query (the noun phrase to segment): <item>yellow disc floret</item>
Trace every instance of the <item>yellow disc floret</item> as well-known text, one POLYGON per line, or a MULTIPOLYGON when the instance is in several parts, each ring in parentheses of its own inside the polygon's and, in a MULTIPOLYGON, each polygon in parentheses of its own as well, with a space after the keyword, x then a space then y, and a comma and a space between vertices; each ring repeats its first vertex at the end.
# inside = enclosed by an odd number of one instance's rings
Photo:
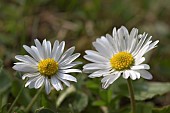
POLYGON ((110 62, 113 69, 120 71, 127 69, 130 69, 130 66, 132 66, 134 62, 134 58, 133 57, 130 53, 126 52, 120 52, 116 54, 110 59, 110 62))
POLYGON ((41 75, 48 76, 49 77, 54 75, 54 73, 55 75, 58 70, 58 64, 54 59, 48 58, 47 59, 41 60, 38 65, 38 69, 41 75))

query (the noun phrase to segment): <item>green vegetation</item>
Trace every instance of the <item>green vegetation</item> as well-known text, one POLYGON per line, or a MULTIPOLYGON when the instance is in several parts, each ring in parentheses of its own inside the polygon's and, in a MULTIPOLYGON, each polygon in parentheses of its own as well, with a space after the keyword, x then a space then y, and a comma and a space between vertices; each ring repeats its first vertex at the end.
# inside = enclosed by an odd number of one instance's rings
MULTIPOLYGON (((170 14, 170 0, 91 0, 0 0, 0 81, 0 113, 7 113, 11 105, 24 85, 25 81, 21 80, 22 74, 12 69, 13 63, 16 62, 15 55, 20 54, 22 55, 26 53, 22 46, 25 45, 33 45, 33 39, 37 38, 42 41, 45 38, 51 41, 52 43, 56 40, 62 41, 62 40, 66 41, 66 49, 72 46, 76 46, 76 52, 80 52, 81 56, 78 60, 86 63, 88 62, 83 59, 84 51, 92 48, 92 42, 97 38, 107 33, 111 34, 113 27, 119 27, 123 25, 127 27, 130 31, 132 27, 137 27, 141 33, 146 32, 151 36, 153 36, 152 40, 160 40, 158 47, 148 54, 147 53, 146 59, 151 67, 150 71, 153 75, 153 79, 149 81, 141 79, 139 80, 133 81, 135 94, 135 98, 137 102, 137 109, 136 113, 170 113, 170 95, 167 93, 170 92, 170 32, 170 20, 169 22, 170 14)), ((105 90, 101 88, 100 78, 90 79, 87 74, 73 74, 77 79, 78 83, 72 83, 72 87, 64 87, 64 90, 60 91, 53 90, 48 96, 44 89, 31 109, 30 113, 130 113, 130 103, 126 80, 122 78, 120 78, 112 84, 109 88, 105 90)), ((12 109, 10 113, 24 113, 25 109, 38 90, 34 89, 24 88, 18 100, 12 109)), ((82 69, 83 64, 78 66, 78 68, 82 69)))

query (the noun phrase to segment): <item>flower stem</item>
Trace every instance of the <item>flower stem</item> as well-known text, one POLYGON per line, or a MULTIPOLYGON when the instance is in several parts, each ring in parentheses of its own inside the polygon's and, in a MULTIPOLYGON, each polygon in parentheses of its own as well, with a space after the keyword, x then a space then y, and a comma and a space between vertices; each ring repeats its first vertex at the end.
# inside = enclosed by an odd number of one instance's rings
POLYGON ((15 105, 19 98, 24 89, 24 85, 23 85, 18 94, 17 95, 17 96, 10 107, 7 113, 10 113, 14 105, 15 105))
POLYGON ((128 80, 127 78, 128 88, 130 96, 131 106, 131 113, 136 113, 136 108, 134 94, 133 87, 130 77, 128 80))
POLYGON ((28 105, 25 110, 26 113, 30 111, 31 108, 37 99, 43 88, 44 87, 41 87, 36 94, 28 105))

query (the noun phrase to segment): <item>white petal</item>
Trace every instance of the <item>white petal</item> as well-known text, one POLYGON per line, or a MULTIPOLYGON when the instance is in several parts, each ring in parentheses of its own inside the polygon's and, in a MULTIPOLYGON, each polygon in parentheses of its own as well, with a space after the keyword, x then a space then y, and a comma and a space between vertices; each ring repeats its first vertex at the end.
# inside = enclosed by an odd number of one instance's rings
POLYGON ((44 57, 43 50, 41 44, 38 39, 35 39, 34 41, 37 48, 41 57, 44 59, 44 57))
POLYGON ((126 49, 126 45, 124 37, 125 38, 126 38, 124 32, 124 27, 122 26, 119 30, 118 28, 118 32, 117 30, 119 39, 119 44, 121 51, 125 51, 126 49))
POLYGON ((136 58, 135 61, 135 65, 138 65, 144 62, 145 60, 145 58, 143 57, 139 58, 136 58))
POLYGON ((129 36, 127 50, 129 51, 133 49, 133 47, 135 44, 136 39, 133 38, 136 38, 138 33, 138 29, 134 28, 133 28, 130 33, 130 36, 129 36))
POLYGON ((109 59, 104 57, 97 52, 95 51, 90 50, 86 50, 85 53, 88 54, 84 56, 84 58, 90 61, 95 62, 109 62, 109 59))
POLYGON ((54 43, 53 50, 52 48, 51 58, 54 58, 56 56, 58 47, 59 47, 59 41, 57 39, 54 43))
POLYGON ((115 43, 116 43, 112 37, 111 35, 107 34, 106 33, 106 37, 112 48, 113 53, 116 54, 118 51, 118 49, 115 43))
POLYGON ((72 55, 67 58, 59 64, 59 66, 63 66, 67 65, 71 63, 75 60, 76 60, 76 57, 77 59, 80 55, 80 53, 76 53, 72 55))
POLYGON ((111 51, 110 52, 113 56, 114 52, 112 46, 108 41, 107 38, 106 38, 103 36, 100 37, 102 38, 97 38, 96 41, 98 43, 103 46, 103 47, 107 49, 107 51, 111 51))
POLYGON ((146 52, 150 51, 151 50, 156 47, 157 43, 158 45, 159 40, 156 41, 149 45, 149 47, 147 51, 146 52))
POLYGON ((103 64, 99 63, 101 64, 97 63, 90 63, 83 66, 84 69, 96 69, 94 70, 99 69, 106 69, 111 68, 111 65, 107 64, 109 65, 105 64, 103 64))
POLYGON ((77 82, 77 79, 74 77, 68 74, 59 73, 58 76, 63 79, 66 80, 77 82))
POLYGON ((123 78, 128 79, 130 75, 128 71, 126 70, 123 74, 123 78))
POLYGON ((141 65, 132 66, 131 69, 133 70, 146 69, 150 69, 150 66, 146 64, 139 64, 141 65))
POLYGON ((132 54, 136 55, 139 51, 143 45, 147 37, 147 34, 144 33, 140 39, 140 40, 137 45, 135 49, 132 53, 132 54))
POLYGON ((28 88, 33 89, 31 88, 35 88, 35 84, 36 80, 34 81, 33 81, 29 84, 28 88))
POLYGON ((140 76, 144 78, 149 80, 153 78, 153 76, 151 75, 152 74, 145 70, 137 70, 140 74, 140 76))
POLYGON ((110 62, 106 59, 101 59, 100 57, 96 57, 89 55, 84 55, 83 57, 87 60, 92 62, 99 63, 110 62))
POLYGON ((110 59, 112 56, 113 55, 111 51, 108 51, 108 48, 106 48, 102 45, 100 43, 94 42, 93 41, 93 45, 98 52, 105 57, 110 59))
POLYGON ((65 70, 59 70, 59 72, 64 73, 70 73, 74 72, 81 73, 81 70, 77 69, 67 69, 65 70))
POLYGON ((45 77, 45 89, 47 94, 49 94, 51 90, 51 85, 47 77, 45 77))
POLYGON ((37 89, 41 87, 44 82, 44 78, 46 77, 42 76, 38 78, 35 83, 35 89, 37 89))
POLYGON ((132 52, 132 55, 134 56, 136 57, 134 58, 141 57, 147 52, 147 51, 149 47, 149 44, 153 41, 149 41, 145 43, 141 48, 141 49, 134 54, 132 52), (135 56, 135 55, 136 55, 137 56, 135 56))
POLYGON ((58 61, 61 56, 63 53, 65 45, 65 44, 64 40, 63 42, 61 42, 56 52, 56 55, 54 57, 55 61, 58 61))
POLYGON ((140 77, 140 73, 136 71, 128 70, 129 74, 130 74, 130 78, 133 80, 139 79, 140 77))
POLYGON ((31 48, 34 52, 34 54, 35 52, 39 60, 42 60, 44 58, 42 57, 41 56, 38 50, 35 46, 31 46, 31 48))
POLYGON ((72 47, 68 49, 61 57, 58 62, 60 63, 61 62, 67 58, 72 55, 75 49, 75 47, 72 47))
MULTIPOLYGON (((30 79, 26 82, 25 87, 26 87, 31 83, 35 81, 42 76, 39 76, 41 75, 35 77, 29 78, 30 79)), ((34 85, 34 87, 35 87, 35 86, 34 85)))
POLYGON ((137 40, 139 40, 137 38, 133 38, 131 46, 129 50, 128 50, 131 54, 133 52, 137 44, 137 40))
POLYGON ((50 41, 47 41, 47 57, 49 58, 51 55, 51 45, 50 41))
POLYGON ((61 83, 57 78, 58 77, 52 76, 51 79, 51 83, 53 86, 57 91, 62 90, 63 90, 63 87, 61 83))
POLYGON ((33 65, 35 65, 35 67, 38 63, 38 62, 34 60, 34 59, 27 55, 22 56, 24 55, 16 55, 15 58, 20 61, 33 65))
POLYGON ((130 70, 129 72, 130 76, 130 77, 132 80, 136 80, 137 76, 135 72, 130 70))
POLYGON ((29 72, 33 73, 38 71, 37 68, 38 67, 34 67, 30 65, 22 64, 17 64, 13 66, 13 70, 14 69, 18 71, 25 72, 29 72))
POLYGON ((47 47, 47 43, 46 39, 44 39, 42 44, 43 54, 43 55, 45 59, 48 58, 48 51, 47 53, 48 49, 47 47))
POLYGON ((70 87, 70 82, 68 82, 68 81, 63 79, 58 76, 58 79, 63 82, 66 86, 70 87))
POLYGON ((82 62, 71 62, 73 63, 63 66, 59 66, 59 69, 66 69, 71 68, 79 64, 82 64, 82 62))
POLYGON ((102 88, 106 89, 107 87, 120 77, 121 73, 117 73, 119 74, 115 74, 109 75, 104 77, 101 81, 103 84, 102 83, 102 88))
POLYGON ((39 75, 40 75, 39 71, 38 73, 25 73, 22 77, 23 81, 27 76, 29 78, 38 76, 39 75))
POLYGON ((113 72, 115 71, 113 70, 110 71, 110 69, 106 69, 104 70, 99 70, 94 72, 87 77, 93 78, 98 77, 99 77, 103 76, 108 75, 113 72))
POLYGON ((24 49, 37 61, 40 61, 40 59, 38 55, 36 54, 38 53, 36 53, 29 47, 25 45, 23 45, 24 49))

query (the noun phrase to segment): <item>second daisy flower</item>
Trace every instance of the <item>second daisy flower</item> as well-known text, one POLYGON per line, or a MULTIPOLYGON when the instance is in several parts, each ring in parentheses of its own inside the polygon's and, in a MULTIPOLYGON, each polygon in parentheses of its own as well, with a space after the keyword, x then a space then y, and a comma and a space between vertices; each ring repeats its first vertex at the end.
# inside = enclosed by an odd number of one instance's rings
POLYGON ((93 42, 93 45, 96 50, 96 51, 91 50, 87 50, 85 51, 87 55, 84 56, 84 58, 92 62, 92 63, 87 64, 83 67, 83 71, 87 73, 92 73, 88 76, 92 78, 99 77, 103 76, 103 79, 100 81, 103 83, 102 86, 104 89, 106 88, 122 75, 124 79, 128 79, 129 77, 133 80, 138 79, 142 77, 146 79, 152 79, 152 75, 146 70, 150 69, 150 68, 148 64, 142 64, 145 60, 144 54, 156 47, 157 43, 159 42, 158 40, 154 42, 151 41, 151 37, 147 38, 147 34, 146 33, 140 34, 138 34, 138 29, 134 28, 132 30, 129 34, 128 30, 123 26, 119 29, 117 31, 114 27, 113 32, 112 36, 108 34, 107 33, 105 37, 103 36, 99 38, 95 40, 97 41, 93 42))

